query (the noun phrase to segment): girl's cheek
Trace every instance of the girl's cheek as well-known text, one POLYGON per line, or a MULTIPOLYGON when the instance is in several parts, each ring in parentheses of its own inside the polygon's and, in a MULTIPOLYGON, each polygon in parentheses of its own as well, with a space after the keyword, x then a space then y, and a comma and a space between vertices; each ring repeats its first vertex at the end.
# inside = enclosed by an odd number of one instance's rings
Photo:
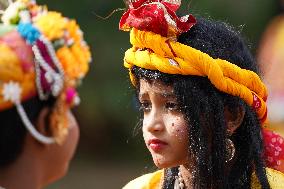
POLYGON ((186 137, 188 132, 188 128, 184 119, 180 117, 178 117, 171 121, 173 122, 170 123, 171 131, 172 129, 172 134, 176 137, 178 138, 176 139, 183 140, 185 136, 186 137))

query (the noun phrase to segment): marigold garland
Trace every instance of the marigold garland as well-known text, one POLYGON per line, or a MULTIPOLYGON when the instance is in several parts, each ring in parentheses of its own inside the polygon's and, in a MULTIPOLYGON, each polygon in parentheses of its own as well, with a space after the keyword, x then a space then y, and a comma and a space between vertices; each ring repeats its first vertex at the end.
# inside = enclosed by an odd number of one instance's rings
MULTIPOLYGON (((4 12, 0 26, 0 52, 0 111, 15 106, 20 107, 22 102, 38 95, 41 100, 46 100, 51 95, 57 99, 56 105, 53 111, 52 129, 54 140, 46 138, 39 133, 34 132, 33 136, 42 142, 51 142, 55 140, 58 143, 62 143, 68 131, 65 114, 70 107, 78 104, 80 100, 75 89, 86 74, 89 68, 89 64, 91 60, 91 53, 89 47, 83 38, 83 33, 75 20, 63 17, 61 13, 53 11, 48 11, 47 6, 40 6, 31 0, 18 0, 12 3, 4 12), (14 94, 15 98, 21 100, 16 102, 6 97, 10 94, 14 94)), ((26 113, 22 111, 19 114, 23 121, 26 113)), ((22 121, 28 129, 32 127, 28 122, 22 121)))

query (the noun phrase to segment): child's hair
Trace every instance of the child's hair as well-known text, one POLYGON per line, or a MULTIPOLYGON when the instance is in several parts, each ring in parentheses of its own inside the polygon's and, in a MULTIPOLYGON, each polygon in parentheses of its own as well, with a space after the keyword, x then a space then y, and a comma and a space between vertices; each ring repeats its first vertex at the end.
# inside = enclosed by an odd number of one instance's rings
MULTIPOLYGON (((191 166, 193 177, 193 184, 195 189, 206 189, 211 188, 218 189, 237 188, 241 189, 250 188, 252 173, 255 171, 258 178, 263 189, 269 189, 269 185, 266 174, 264 162, 262 158, 263 148, 261 133, 261 126, 255 111, 241 99, 221 92, 214 87, 206 77, 173 75, 145 69, 134 66, 131 70, 137 80, 141 79, 145 79, 150 82, 157 79, 169 86, 173 86, 176 97, 179 104, 188 124, 189 130, 189 155, 193 162, 191 166), (225 163, 226 149, 225 139, 227 138, 226 132, 227 128, 225 121, 224 112, 225 106, 233 115, 241 106, 245 111, 244 119, 241 125, 230 138, 234 143, 236 150, 235 159, 229 163, 225 163)), ((238 33, 225 23, 198 18, 195 26, 187 32, 181 35, 178 39, 179 42, 190 46, 210 55, 211 57, 223 59, 233 63, 242 68, 250 70, 258 73, 258 68, 248 48, 238 33)), ((163 186, 164 189, 172 189, 178 172, 178 167, 166 169, 163 186)), ((136 89, 139 93, 139 81, 136 89)))
MULTIPOLYGON (((1 122, 0 131, 0 169, 8 166, 16 160, 21 153, 23 149, 24 143, 25 138, 28 132, 21 119, 17 111, 16 107, 14 107, 1 112, 0 113, 0 124, 1 122)), ((34 125, 40 113, 43 108, 46 107, 52 108, 52 107, 56 99, 51 98, 47 101, 42 101, 37 97, 35 97, 23 103, 23 106, 27 113, 27 115, 34 125)), ((44 120, 47 124, 48 119, 44 120)))

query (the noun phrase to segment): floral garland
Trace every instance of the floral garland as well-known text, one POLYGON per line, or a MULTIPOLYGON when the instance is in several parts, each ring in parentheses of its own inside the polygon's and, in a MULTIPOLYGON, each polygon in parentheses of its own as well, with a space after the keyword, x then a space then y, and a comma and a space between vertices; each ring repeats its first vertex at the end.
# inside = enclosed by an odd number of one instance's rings
POLYGON ((18 25, 18 31, 26 36, 26 40, 29 42, 34 42, 38 38, 41 33, 49 40, 51 41, 55 49, 57 49, 56 53, 65 71, 67 76, 71 79, 76 79, 81 78, 87 73, 88 69, 88 65, 86 65, 87 62, 91 62, 91 55, 90 50, 86 43, 83 39, 83 33, 80 29, 75 20, 71 20, 64 17, 59 12, 48 11, 45 6, 39 6, 33 1, 23 0, 19 0, 14 3, 10 5, 2 16, 2 20, 4 25, 18 25), (22 23, 31 23, 29 24, 20 24, 22 23))
POLYGON ((83 38, 83 34, 75 20, 64 17, 59 12, 49 11, 46 6, 38 6, 34 0, 19 0, 10 4, 8 8, 3 12, 1 28, 10 28, 8 34, 0 37, 0 47, 11 54, 15 61, 11 67, 7 65, 6 57, 0 55, 0 66, 7 68, 0 71, 4 80, 0 79, 0 109, 5 109, 9 107, 8 103, 13 104, 17 107, 18 112, 22 119, 24 124, 33 136, 43 143, 51 143, 55 141, 61 144, 68 132, 66 120, 66 116, 63 115, 70 106, 77 105, 80 101, 75 88, 86 74, 89 68, 89 64, 91 61, 91 53, 89 47, 83 38), (28 119, 20 101, 28 99, 36 91, 40 99, 45 100, 51 96, 56 97, 57 101, 53 113, 55 115, 51 122, 54 123, 53 133, 54 139, 40 135, 34 128, 28 119), (22 77, 16 76, 14 80, 10 73, 17 69, 22 77), (16 31, 10 31, 15 25, 16 31), (30 54, 34 55, 31 59, 30 54), (17 42, 18 46, 14 44, 17 42), (22 42, 24 40, 26 44, 22 42))

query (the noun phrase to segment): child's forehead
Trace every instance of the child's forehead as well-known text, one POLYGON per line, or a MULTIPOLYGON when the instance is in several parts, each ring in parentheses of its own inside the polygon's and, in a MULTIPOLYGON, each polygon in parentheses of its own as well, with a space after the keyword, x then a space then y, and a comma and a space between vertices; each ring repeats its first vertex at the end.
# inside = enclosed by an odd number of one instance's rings
POLYGON ((165 97, 171 97, 175 96, 174 93, 173 87, 165 84, 162 82, 158 80, 154 80, 151 82, 146 81, 148 80, 141 79, 140 81, 140 85, 139 96, 148 94, 154 94, 159 95, 165 97))

